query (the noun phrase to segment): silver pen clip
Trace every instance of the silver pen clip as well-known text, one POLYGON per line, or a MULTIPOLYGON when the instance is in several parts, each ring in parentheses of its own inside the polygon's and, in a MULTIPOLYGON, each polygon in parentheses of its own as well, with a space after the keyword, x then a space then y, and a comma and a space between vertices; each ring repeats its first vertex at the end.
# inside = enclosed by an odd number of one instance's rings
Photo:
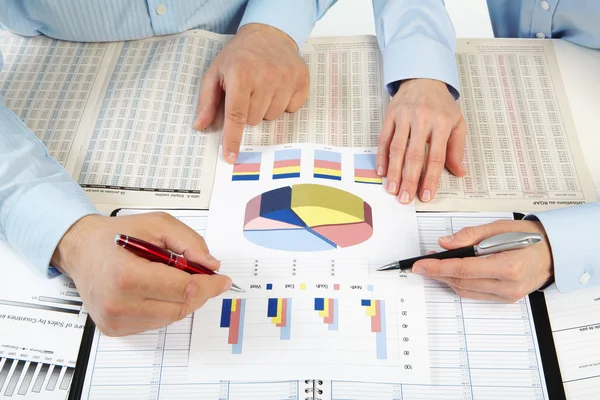
POLYGON ((496 235, 485 239, 475 246, 475 253, 477 256, 488 255, 498 253, 503 251, 512 250, 523 248, 533 244, 540 243, 543 239, 543 235, 537 233, 515 232, 509 232, 496 235))

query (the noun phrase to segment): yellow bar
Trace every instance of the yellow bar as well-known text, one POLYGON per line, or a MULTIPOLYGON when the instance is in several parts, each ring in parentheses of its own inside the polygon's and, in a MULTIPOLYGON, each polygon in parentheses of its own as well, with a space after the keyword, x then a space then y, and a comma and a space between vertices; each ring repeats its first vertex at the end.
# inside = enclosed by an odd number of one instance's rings
POLYGON ((231 307, 231 311, 234 312, 236 311, 237 301, 236 299, 232 299, 231 307))
POLYGON ((273 171, 274 174, 279 174, 296 173, 300 173, 300 167, 298 166, 295 166, 291 167, 284 167, 274 168, 273 171))
POLYGON ((382 178, 371 178, 355 177, 355 181, 360 182, 367 182, 380 183, 382 182, 382 178))
POLYGON ((320 174, 334 176, 341 176, 341 171, 339 170, 324 168, 314 168, 314 173, 316 174, 320 174))
POLYGON ((274 324, 278 324, 282 322, 282 298, 278 298, 277 309, 277 315, 276 317, 272 317, 272 323, 274 324))
POLYGON ((376 314, 376 302, 375 300, 371 300, 371 305, 367 307, 366 308, 367 316, 375 316, 376 314))
POLYGON ((250 172, 235 172, 234 170, 233 174, 234 176, 251 175, 257 175, 261 172, 260 171, 250 172))
POLYGON ((325 298, 324 301, 324 310, 319 311, 319 316, 325 318, 329 317, 329 303, 328 298, 325 298))

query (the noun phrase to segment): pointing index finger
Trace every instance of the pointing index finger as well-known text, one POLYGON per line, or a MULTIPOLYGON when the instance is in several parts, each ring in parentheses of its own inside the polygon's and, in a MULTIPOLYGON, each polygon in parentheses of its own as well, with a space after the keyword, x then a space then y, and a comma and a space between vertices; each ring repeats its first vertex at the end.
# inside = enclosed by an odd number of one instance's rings
POLYGON ((236 161, 242 137, 246 124, 248 116, 250 100, 250 90, 242 84, 234 80, 227 85, 225 97, 225 108, 223 132, 223 155, 227 162, 232 163, 236 161))

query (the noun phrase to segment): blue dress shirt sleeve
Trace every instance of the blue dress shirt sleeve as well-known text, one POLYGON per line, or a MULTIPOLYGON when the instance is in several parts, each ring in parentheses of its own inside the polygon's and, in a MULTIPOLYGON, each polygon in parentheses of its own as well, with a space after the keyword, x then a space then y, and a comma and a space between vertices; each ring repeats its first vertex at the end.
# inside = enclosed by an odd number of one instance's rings
POLYGON ((527 219, 539 220, 543 225, 551 247, 554 267, 555 283, 558 290, 563 293, 571 292, 577 289, 593 285, 600 285, 600 258, 599 247, 600 227, 600 202, 533 214, 527 217, 527 219))
MULTIPOLYGON (((6 107, 0 95, 0 239, 5 240, 24 256, 42 272, 52 275, 52 269, 48 269, 50 259, 59 241, 72 224, 84 216, 98 212, 78 185, 72 180, 68 173, 50 156, 43 145, 15 114, 6 107)), ((2 57, 0 53, 0 70, 2 67, 2 57)))
POLYGON ((455 56, 456 42, 454 29, 443 0, 373 0, 373 6, 377 36, 383 59, 384 81, 391 95, 394 95, 398 88, 398 82, 406 79, 421 78, 435 79, 446 83, 453 96, 457 99, 459 94, 459 79, 455 56))
POLYGON ((240 23, 240 27, 250 23, 259 23, 268 25, 276 28, 286 33, 295 41, 300 49, 308 38, 315 24, 337 0, 249 0, 246 6, 245 12, 240 23))

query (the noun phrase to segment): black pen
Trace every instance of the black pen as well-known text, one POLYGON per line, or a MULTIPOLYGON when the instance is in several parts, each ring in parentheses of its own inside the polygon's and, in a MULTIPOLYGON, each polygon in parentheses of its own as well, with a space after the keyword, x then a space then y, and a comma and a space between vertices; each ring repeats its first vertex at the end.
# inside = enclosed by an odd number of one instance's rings
POLYGON ((472 257, 489 255, 505 251, 518 249, 526 247, 532 244, 535 244, 543 240, 543 236, 538 233, 512 232, 507 232, 487 238, 476 245, 464 247, 456 249, 398 261, 378 268, 378 271, 398 270, 404 270, 411 269, 414 263, 423 259, 443 259, 472 257))

